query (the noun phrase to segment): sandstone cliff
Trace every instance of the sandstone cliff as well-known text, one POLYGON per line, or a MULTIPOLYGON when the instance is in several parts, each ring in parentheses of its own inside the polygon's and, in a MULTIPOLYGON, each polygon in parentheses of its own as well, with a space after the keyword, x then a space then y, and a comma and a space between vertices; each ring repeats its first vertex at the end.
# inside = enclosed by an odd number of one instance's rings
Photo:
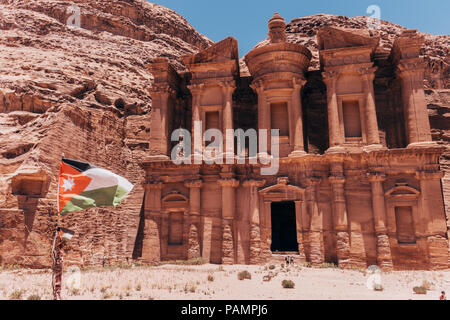
MULTIPOLYGON (((50 247, 56 220, 56 176, 61 155, 92 162, 124 176, 137 185, 124 204, 116 209, 93 209, 69 215, 63 219, 65 226, 78 232, 67 250, 66 261, 84 265, 122 263, 133 256, 139 223, 143 192, 141 184, 144 175, 137 165, 148 149, 151 99, 149 92, 153 78, 145 65, 155 56, 165 56, 180 70, 185 69, 178 57, 207 48, 212 42, 199 33, 174 11, 142 0, 84 0, 70 1, 48 0, 0 0, 0 264, 18 264, 31 267, 45 267, 50 265, 50 247), (81 29, 67 28, 66 22, 70 14, 66 10, 73 3, 81 8, 81 29)), ((449 36, 426 36, 424 55, 428 64, 425 83, 434 138, 444 144, 450 142, 449 36)), ((289 41, 305 44, 314 54, 311 70, 319 68, 315 34, 320 27, 331 24, 339 26, 365 28, 365 19, 326 15, 317 15, 295 19, 288 26, 289 41)), ((382 46, 387 49, 403 27, 386 22, 382 22, 382 46)), ((450 173, 444 185, 447 196, 447 210, 450 210, 450 173)), ((443 167, 450 172, 450 146, 442 160, 443 167)))
POLYGON ((60 155, 92 162, 124 176, 137 185, 130 196, 118 209, 92 209, 65 217, 64 225, 78 232, 66 255, 68 260, 85 265, 122 262, 133 253, 143 194, 141 183, 143 175, 137 163, 148 148, 151 98, 149 91, 153 77, 145 65, 156 56, 166 56, 179 69, 184 68, 177 58, 182 55, 193 53, 210 45, 211 41, 194 30, 183 17, 171 10, 145 1, 28 1, 0 0, 0 264, 18 264, 35 267, 49 266, 51 240, 56 221, 55 196, 60 155), (67 28, 66 23, 69 16, 65 9, 73 2, 81 8, 81 29, 67 28))

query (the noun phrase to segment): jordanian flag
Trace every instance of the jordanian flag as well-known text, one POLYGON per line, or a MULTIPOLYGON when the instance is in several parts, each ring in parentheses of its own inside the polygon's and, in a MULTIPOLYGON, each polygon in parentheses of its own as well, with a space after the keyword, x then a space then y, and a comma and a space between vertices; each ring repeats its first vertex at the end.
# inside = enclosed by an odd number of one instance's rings
POLYGON ((58 198, 58 213, 61 215, 93 207, 108 206, 117 206, 128 194, 134 186, 124 178, 107 170, 100 168, 88 163, 63 158, 60 167, 58 198))
POLYGON ((75 232, 66 228, 60 227, 57 228, 58 237, 61 239, 70 240, 74 236, 75 232))

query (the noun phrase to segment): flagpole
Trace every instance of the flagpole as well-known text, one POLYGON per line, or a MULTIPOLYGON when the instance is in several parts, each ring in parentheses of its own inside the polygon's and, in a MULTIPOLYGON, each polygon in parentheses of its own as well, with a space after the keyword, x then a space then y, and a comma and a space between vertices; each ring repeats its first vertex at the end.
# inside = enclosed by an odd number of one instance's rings
MULTIPOLYGON (((57 191, 57 207, 58 223, 58 225, 60 221, 60 217, 59 198, 60 180, 61 170, 61 162, 60 163, 58 176, 57 191)), ((64 153, 62 153, 61 161, 63 159, 64 159, 64 153)))
MULTIPOLYGON (((61 249, 62 243, 62 239, 58 239, 58 230, 60 226, 61 217, 60 213, 59 196, 60 183, 61 169, 61 162, 60 163, 58 176, 57 191, 57 200, 56 198, 57 206, 57 224, 56 228, 55 235, 53 242, 52 254, 53 266, 52 284, 54 300, 61 300, 62 275, 62 262, 63 262, 61 249)), ((62 153, 61 161, 64 158, 64 153, 62 153)))

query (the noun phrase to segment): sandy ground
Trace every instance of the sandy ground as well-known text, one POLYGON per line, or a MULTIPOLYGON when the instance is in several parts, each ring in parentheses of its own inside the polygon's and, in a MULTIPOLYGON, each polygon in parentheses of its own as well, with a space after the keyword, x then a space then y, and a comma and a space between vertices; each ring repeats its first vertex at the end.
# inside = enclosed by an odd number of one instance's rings
MULTIPOLYGON (((346 299, 365 300, 369 299, 434 300, 439 299, 440 291, 445 290, 450 296, 450 271, 399 271, 380 274, 383 291, 375 291, 367 287, 368 279, 373 279, 374 275, 362 270, 342 270, 334 268, 311 268, 296 266, 287 268, 277 265, 272 271, 266 266, 220 266, 207 264, 199 266, 165 265, 154 267, 107 268, 80 271, 76 268, 71 268, 64 273, 63 284, 63 299, 191 299, 195 300, 218 299, 236 300, 241 299, 308 299, 346 299), (422 285, 425 280, 430 289, 425 295, 413 294, 413 287, 422 285), (280 283, 286 279, 295 282, 295 289, 284 289, 280 283), (251 273, 251 279, 239 280, 237 274, 246 269, 251 273), (263 277, 270 272, 277 275, 269 281, 263 281, 263 277)), ((33 295, 42 299, 51 299, 51 273, 47 270, 21 270, 0 270, 0 299, 28 299, 33 295)))

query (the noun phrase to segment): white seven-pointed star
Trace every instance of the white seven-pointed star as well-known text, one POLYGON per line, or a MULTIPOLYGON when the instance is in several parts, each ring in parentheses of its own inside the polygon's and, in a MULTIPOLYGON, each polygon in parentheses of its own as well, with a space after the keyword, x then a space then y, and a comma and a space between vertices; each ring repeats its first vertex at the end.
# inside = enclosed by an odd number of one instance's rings
POLYGON ((66 192, 68 190, 72 191, 72 189, 75 185, 73 178, 69 178, 66 180, 67 179, 63 179, 63 185, 62 187, 64 188, 64 192, 66 192))

